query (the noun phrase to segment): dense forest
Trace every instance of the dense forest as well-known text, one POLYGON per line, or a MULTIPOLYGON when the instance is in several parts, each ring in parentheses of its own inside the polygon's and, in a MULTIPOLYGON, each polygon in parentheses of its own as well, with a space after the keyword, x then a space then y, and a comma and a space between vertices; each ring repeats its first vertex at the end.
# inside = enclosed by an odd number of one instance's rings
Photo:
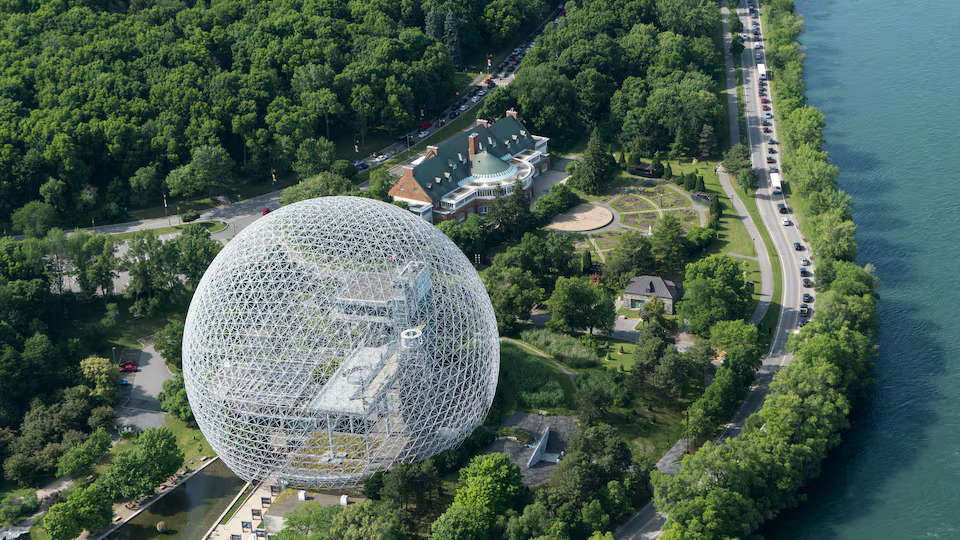
POLYGON ((718 4, 705 0, 654 0, 618 1, 586 0, 566 4, 568 15, 548 27, 525 58, 514 83, 495 92, 486 100, 480 116, 495 119, 511 106, 516 107, 524 121, 536 132, 556 139, 562 144, 582 137, 584 124, 597 128, 604 139, 636 154, 648 156, 659 150, 673 155, 711 155, 716 149, 723 112, 717 93, 722 76, 721 19, 718 4))
POLYGON ((162 192, 189 195, 242 176, 289 172, 299 149, 332 149, 331 140, 363 138, 373 129, 394 133, 411 128, 422 112, 435 113, 455 98, 455 74, 463 55, 477 48, 489 53, 515 40, 523 25, 541 20, 550 8, 543 0, 348 0, 203 1, 155 0, 6 0, 0 3, 0 210, 0 223, 10 223, 13 212, 31 202, 28 212, 67 225, 120 217, 128 205, 160 204, 162 192))

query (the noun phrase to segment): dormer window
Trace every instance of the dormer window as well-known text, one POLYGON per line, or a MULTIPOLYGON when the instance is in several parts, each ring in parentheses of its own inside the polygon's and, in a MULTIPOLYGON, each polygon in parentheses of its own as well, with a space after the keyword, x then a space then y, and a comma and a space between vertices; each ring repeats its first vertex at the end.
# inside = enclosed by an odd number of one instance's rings
POLYGON ((439 177, 435 177, 435 181, 439 184, 441 182, 441 178, 439 177))
POLYGON ((524 137, 526 137, 527 133, 525 130, 520 130, 520 135, 524 137))
POLYGON ((451 176, 450 172, 444 172, 444 174, 446 178, 450 178, 451 176))

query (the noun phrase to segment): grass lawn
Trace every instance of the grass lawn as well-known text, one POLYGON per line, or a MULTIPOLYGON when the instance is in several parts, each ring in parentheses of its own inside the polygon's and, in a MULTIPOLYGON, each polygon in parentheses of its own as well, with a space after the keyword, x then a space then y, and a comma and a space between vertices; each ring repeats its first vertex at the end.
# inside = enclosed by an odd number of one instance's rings
POLYGON ((753 241, 740 217, 736 214, 733 204, 728 198, 720 185, 718 177, 711 167, 708 172, 704 174, 705 187, 715 196, 719 196, 724 208, 720 223, 719 239, 709 247, 709 253, 734 253, 752 257, 757 255, 753 241))
MULTIPOLYGON (((221 221, 204 221, 202 222, 194 222, 205 228, 208 232, 213 233, 219 232, 225 229, 227 224, 221 221)), ((149 233, 157 236, 183 230, 188 224, 179 225, 157 228, 148 230, 149 233)), ((130 231, 132 232, 118 233, 113 236, 119 241, 127 241, 140 231, 130 231)))
POLYGON ((187 310, 190 298, 186 295, 182 295, 162 304, 157 313, 148 317, 135 318, 129 312, 131 301, 122 296, 113 296, 110 301, 118 304, 119 313, 116 326, 108 330, 98 329, 94 333, 88 326, 98 324, 104 313, 104 306, 98 300, 72 306, 70 312, 71 319, 81 323, 67 325, 65 338, 78 338, 82 341, 92 335, 96 337, 96 342, 86 342, 88 353, 110 357, 112 346, 134 348, 142 348, 138 340, 156 333, 167 324, 183 317, 187 310))
POLYGON ((215 453, 198 428, 191 428, 183 421, 169 415, 164 425, 173 433, 177 440, 178 446, 184 451, 185 459, 185 464, 192 469, 196 469, 203 463, 197 459, 201 456, 213 457, 215 453))
POLYGON ((675 444, 680 436, 682 415, 692 400, 686 398, 674 399, 664 396, 647 384, 640 396, 636 397, 629 408, 611 408, 608 417, 609 423, 614 426, 636 451, 646 453, 657 458, 661 456, 675 444))
POLYGON ((766 347, 770 345, 770 329, 775 328, 782 308, 783 275, 779 256, 766 227, 760 217, 754 196, 742 198, 749 213, 757 225, 770 258, 774 280, 774 290, 768 310, 761 322, 762 326, 760 335, 766 347))
POLYGON ((615 313, 619 316, 624 316, 628 318, 641 318, 641 311, 637 309, 638 310, 630 309, 625 307, 622 307, 615 313))

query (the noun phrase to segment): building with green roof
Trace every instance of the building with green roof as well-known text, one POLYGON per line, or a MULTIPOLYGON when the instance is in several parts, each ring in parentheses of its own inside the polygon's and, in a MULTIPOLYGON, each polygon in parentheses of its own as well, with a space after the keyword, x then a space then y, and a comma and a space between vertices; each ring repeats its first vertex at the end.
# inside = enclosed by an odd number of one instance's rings
POLYGON ((485 120, 478 119, 474 125, 435 146, 428 146, 426 152, 402 167, 404 173, 389 192, 394 198, 408 203, 411 209, 429 221, 456 219, 461 222, 473 214, 485 214, 489 204, 501 189, 503 194, 511 194, 516 181, 520 180, 523 189, 529 193, 534 178, 550 168, 548 138, 531 134, 517 118, 517 114, 513 109, 506 111, 505 117, 491 124, 485 120))

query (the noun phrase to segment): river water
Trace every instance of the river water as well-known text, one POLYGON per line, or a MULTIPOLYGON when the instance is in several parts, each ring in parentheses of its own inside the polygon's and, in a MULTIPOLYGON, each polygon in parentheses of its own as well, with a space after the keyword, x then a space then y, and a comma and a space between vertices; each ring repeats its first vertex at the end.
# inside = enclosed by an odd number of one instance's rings
POLYGON ((960 142, 957 135, 960 114, 960 1, 932 0, 916 3, 899 0, 797 0, 798 11, 805 17, 806 79, 809 103, 827 114, 826 148, 840 171, 840 186, 855 198, 859 264, 873 263, 881 282, 879 310, 882 324, 875 388, 853 418, 855 425, 825 464, 821 478, 809 487, 808 500, 761 531, 767 538, 796 539, 960 538, 960 330, 960 192, 960 142))
POLYGON ((196 540, 202 538, 244 485, 244 481, 235 476, 222 461, 218 460, 191 477, 183 484, 159 500, 109 536, 109 540, 147 540, 177 538, 188 540, 196 540), (169 529, 163 536, 156 531, 156 524, 160 521, 164 521, 169 529))

